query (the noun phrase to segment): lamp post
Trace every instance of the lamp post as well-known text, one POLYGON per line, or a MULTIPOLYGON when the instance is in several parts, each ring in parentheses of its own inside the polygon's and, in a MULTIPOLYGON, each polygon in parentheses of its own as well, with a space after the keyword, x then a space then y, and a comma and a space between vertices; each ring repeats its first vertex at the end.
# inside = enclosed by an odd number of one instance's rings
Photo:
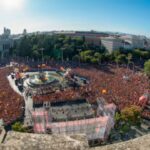
MULTIPOLYGON (((42 53, 42 57, 41 68, 43 63, 44 63, 44 59, 43 54, 44 48, 41 48, 40 50, 42 53)), ((43 69, 42 70, 43 72, 43 69)))
POLYGON ((44 63, 44 59, 43 54, 44 48, 41 48, 42 56, 42 65, 44 63))
POLYGON ((133 61, 131 63, 133 66, 133 74, 135 71, 135 65, 133 61))
POLYGON ((80 55, 80 51, 81 53, 82 49, 78 49, 79 55, 79 65, 80 67, 81 60, 80 55))
POLYGON ((62 50, 62 57, 61 55, 62 59, 61 57, 62 60, 62 64, 64 60, 64 50, 65 48, 60 49, 62 50))

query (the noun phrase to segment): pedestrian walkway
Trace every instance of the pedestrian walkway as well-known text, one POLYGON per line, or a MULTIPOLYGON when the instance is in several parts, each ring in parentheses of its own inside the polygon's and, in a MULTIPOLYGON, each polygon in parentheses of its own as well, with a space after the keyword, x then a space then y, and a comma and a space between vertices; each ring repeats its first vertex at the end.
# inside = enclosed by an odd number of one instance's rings
POLYGON ((28 96, 27 95, 26 97, 24 93, 25 106, 25 115, 24 122, 24 126, 32 126, 32 118, 31 113, 33 110, 33 102, 32 97, 28 96))
POLYGON ((20 92, 18 88, 15 84, 15 80, 12 79, 10 74, 7 78, 12 89, 17 93, 23 97, 25 104, 25 115, 24 122, 24 126, 31 126, 32 124, 32 120, 31 113, 33 109, 33 102, 32 97, 28 96, 25 95, 25 92, 23 93, 20 92))
POLYGON ((19 90, 17 86, 15 84, 15 80, 11 78, 11 75, 7 76, 7 78, 12 89, 17 93, 22 96, 24 95, 19 91, 19 90))

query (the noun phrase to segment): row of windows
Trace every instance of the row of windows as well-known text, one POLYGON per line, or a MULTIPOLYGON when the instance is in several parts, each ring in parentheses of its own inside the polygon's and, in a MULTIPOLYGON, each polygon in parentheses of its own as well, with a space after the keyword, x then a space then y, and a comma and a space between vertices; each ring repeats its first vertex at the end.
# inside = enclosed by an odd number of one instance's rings
POLYGON ((3 50, 7 50, 10 49, 10 44, 4 44, 3 46, 3 50))

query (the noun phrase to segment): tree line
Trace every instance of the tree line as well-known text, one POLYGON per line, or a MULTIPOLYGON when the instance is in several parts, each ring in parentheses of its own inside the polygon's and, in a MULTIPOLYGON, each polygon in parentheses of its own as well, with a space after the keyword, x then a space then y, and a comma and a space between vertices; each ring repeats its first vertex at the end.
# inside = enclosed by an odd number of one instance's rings
MULTIPOLYGON (((44 60, 52 60, 50 59, 56 60, 75 61, 79 62, 96 64, 107 63, 126 64, 128 64, 132 62, 139 65, 144 66, 144 64, 149 58, 150 60, 150 50, 138 49, 127 50, 121 49, 115 50, 111 53, 110 53, 100 44, 99 46, 95 45, 92 41, 91 43, 86 41, 84 36, 82 37, 73 37, 65 35, 48 35, 42 34, 44 35, 28 35, 23 37, 19 40, 15 41, 14 47, 10 50, 10 55, 12 56, 16 56, 34 58, 35 60, 43 58, 42 57, 42 53, 41 49, 43 49, 43 54, 44 60)), ((148 62, 147 64, 145 66, 147 66, 148 62)))
POLYGON ((41 59, 42 55, 41 57, 42 54, 40 50, 42 48, 44 49, 43 54, 45 59, 50 59, 61 60, 63 54, 63 59, 66 60, 72 60, 74 56, 79 55, 80 52, 85 50, 90 49, 93 51, 100 52, 102 51, 102 48, 98 46, 96 46, 92 43, 88 43, 85 41, 85 37, 73 37, 62 35, 33 35, 31 36, 26 36, 22 37, 19 41, 16 41, 10 53, 14 56, 14 55, 22 57, 28 57, 36 59, 41 59))

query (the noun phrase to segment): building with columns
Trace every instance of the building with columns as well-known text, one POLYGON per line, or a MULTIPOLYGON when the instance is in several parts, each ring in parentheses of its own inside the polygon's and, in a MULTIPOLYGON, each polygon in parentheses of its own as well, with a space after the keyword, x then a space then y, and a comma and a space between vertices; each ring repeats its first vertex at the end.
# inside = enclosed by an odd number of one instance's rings
POLYGON ((0 59, 4 59, 3 58, 8 56, 9 52, 9 50, 13 45, 13 39, 11 37, 11 30, 6 28, 5 27, 2 35, 0 35, 0 59))

